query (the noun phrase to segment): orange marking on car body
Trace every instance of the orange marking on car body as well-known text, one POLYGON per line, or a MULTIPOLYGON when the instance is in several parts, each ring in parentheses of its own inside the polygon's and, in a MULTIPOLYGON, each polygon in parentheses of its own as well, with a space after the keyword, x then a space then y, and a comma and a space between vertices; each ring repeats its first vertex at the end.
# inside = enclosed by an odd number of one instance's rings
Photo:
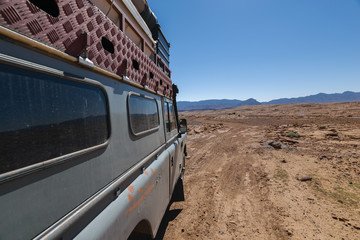
POLYGON ((156 172, 157 171, 151 168, 151 172, 153 176, 156 172))
POLYGON ((134 205, 133 203, 131 209, 129 209, 129 211, 124 215, 126 216, 136 209, 138 207, 145 197, 145 196, 149 194, 154 187, 155 185, 155 183, 153 184, 148 188, 147 189, 137 202, 134 205))
POLYGON ((142 193, 143 192, 143 188, 142 187, 136 192, 142 193))
POLYGON ((148 176, 149 176, 149 174, 145 169, 144 174, 148 176))
POLYGON ((133 198, 135 198, 130 194, 128 194, 128 198, 130 203, 133 202, 133 198))
POLYGON ((134 193, 135 189, 134 186, 130 185, 128 188, 128 190, 132 193, 134 193))

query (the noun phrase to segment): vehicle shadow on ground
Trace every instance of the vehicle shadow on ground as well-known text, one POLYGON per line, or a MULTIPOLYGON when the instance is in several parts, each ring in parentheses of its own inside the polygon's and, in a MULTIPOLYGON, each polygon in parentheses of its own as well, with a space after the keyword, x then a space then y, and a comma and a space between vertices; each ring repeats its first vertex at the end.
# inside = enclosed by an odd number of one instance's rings
MULTIPOLYGON (((159 227, 155 240, 163 240, 164 236, 165 236, 166 230, 169 224, 169 222, 173 221, 177 216, 181 213, 182 209, 173 209, 171 210, 169 209, 171 205, 170 203, 164 215, 159 227)), ((129 237, 128 240, 152 240, 151 236, 142 234, 134 234, 129 237)))
POLYGON ((171 210, 169 209, 171 205, 170 204, 166 211, 161 223, 159 229, 155 238, 155 240, 161 240, 163 239, 167 228, 169 224, 169 222, 173 221, 177 216, 181 213, 182 209, 173 209, 171 210))
MULTIPOLYGON (((164 236, 165 236, 166 230, 169 224, 169 222, 173 221, 182 211, 184 209, 174 209, 170 210, 171 205, 175 202, 184 201, 185 201, 185 199, 183 185, 182 178, 176 185, 169 204, 163 217, 161 222, 156 237, 155 235, 155 240, 163 240, 164 236)), ((149 240, 152 238, 148 235, 138 234, 134 234, 129 237, 128 240, 149 240)))
POLYGON ((184 193, 183 182, 182 178, 180 179, 179 179, 175 187, 173 192, 172 197, 166 211, 161 223, 159 229, 155 238, 157 240, 162 240, 164 237, 167 228, 169 224, 169 222, 173 221, 181 212, 184 209, 174 209, 170 210, 170 206, 175 202, 180 202, 185 201, 185 197, 184 193))

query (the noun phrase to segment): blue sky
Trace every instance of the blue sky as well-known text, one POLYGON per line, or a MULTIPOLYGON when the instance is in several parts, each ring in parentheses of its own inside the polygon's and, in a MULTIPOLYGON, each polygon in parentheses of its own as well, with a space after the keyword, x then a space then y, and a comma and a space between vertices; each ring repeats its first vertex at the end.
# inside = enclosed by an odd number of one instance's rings
POLYGON ((261 102, 277 98, 305 96, 321 92, 330 93, 348 91, 360 91, 360 0, 224 0, 220 1, 210 0, 148 0, 149 5, 156 15, 164 33, 171 45, 170 52, 170 64, 173 82, 179 86, 178 100, 195 101, 207 99, 245 99, 254 98, 261 102))

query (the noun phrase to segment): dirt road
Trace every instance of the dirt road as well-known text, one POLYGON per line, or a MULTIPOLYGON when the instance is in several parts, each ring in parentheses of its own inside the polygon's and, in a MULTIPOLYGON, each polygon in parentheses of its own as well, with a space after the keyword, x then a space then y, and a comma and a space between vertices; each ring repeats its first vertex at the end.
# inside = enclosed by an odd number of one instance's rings
POLYGON ((182 113, 183 117, 187 118, 189 123, 188 152, 184 184, 186 201, 173 203, 166 216, 165 232, 159 234, 164 239, 360 239, 360 103, 347 103, 343 104, 308 104, 242 107, 228 110, 182 113))

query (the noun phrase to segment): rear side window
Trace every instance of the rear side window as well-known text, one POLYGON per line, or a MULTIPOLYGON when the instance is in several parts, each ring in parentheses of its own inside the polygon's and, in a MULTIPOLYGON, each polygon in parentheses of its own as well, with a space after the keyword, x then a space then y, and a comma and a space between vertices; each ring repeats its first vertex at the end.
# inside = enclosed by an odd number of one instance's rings
POLYGON ((167 132, 171 132, 172 130, 176 129, 176 119, 174 111, 173 104, 168 102, 165 102, 165 121, 167 132))
POLYGON ((157 103, 155 99, 135 94, 130 94, 128 100, 128 106, 130 125, 132 133, 136 135, 147 133, 151 131, 159 129, 159 115, 157 103))
POLYGON ((0 71, 0 174, 64 155, 104 143, 109 138, 108 114, 106 98, 102 90, 94 86, 23 69, 1 64, 0 71))
POLYGON ((171 131, 175 129, 176 129, 176 120, 173 104, 171 103, 169 103, 169 111, 170 127, 171 131))

